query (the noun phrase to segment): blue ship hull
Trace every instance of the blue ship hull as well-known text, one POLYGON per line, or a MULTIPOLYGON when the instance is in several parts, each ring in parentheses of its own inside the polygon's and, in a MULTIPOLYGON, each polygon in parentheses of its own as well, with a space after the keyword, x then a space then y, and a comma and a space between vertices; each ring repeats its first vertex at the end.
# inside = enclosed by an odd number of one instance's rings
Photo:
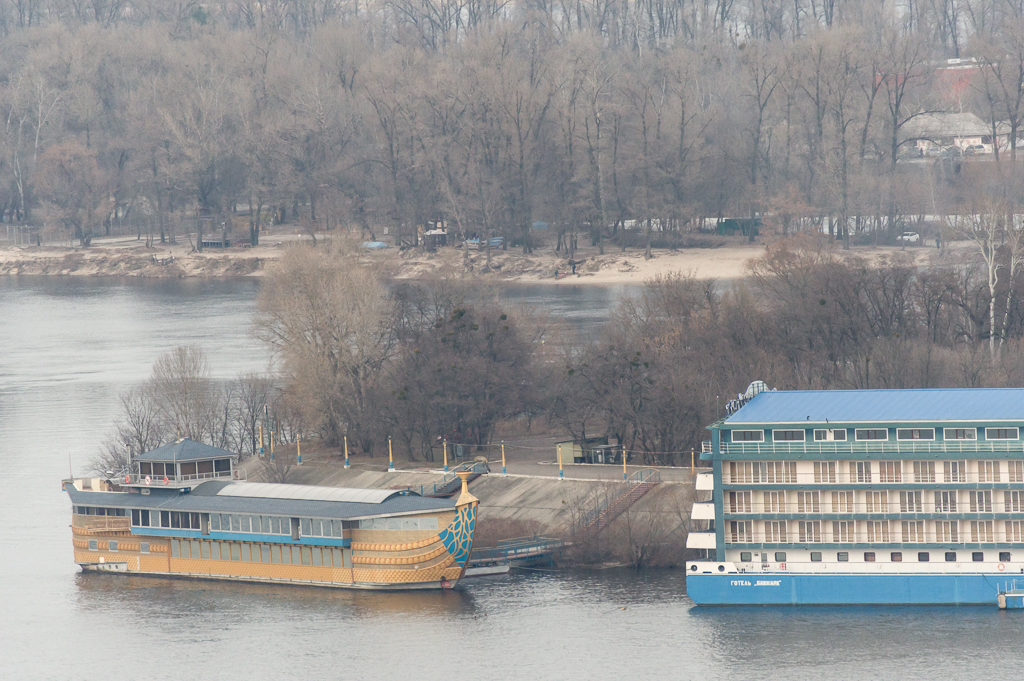
POLYGON ((736 573, 730 574, 687 574, 687 595, 698 605, 971 605, 977 604, 995 605, 998 592, 1009 581, 1005 574, 832 574, 736 573))

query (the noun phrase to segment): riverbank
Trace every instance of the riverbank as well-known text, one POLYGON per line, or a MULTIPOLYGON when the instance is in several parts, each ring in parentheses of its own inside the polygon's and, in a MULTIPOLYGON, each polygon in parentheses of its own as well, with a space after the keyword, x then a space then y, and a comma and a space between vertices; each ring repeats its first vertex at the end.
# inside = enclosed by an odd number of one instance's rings
MULTIPOLYGON (((749 261, 764 254, 764 243, 750 244, 741 238, 715 237, 694 248, 654 249, 649 260, 642 248, 622 250, 608 244, 602 254, 599 248, 588 246, 577 250, 572 259, 544 245, 525 255, 519 249, 491 250, 489 261, 487 252, 445 248, 432 253, 416 249, 402 251, 394 248, 366 252, 365 260, 380 265, 392 278, 416 280, 446 272, 492 282, 544 283, 554 285, 607 285, 638 284, 659 275, 682 272, 701 278, 731 280, 747 277, 749 261)), ((209 278, 258 276, 291 245, 311 242, 309 235, 289 234, 264 235, 259 246, 210 249, 195 253, 189 240, 179 237, 179 243, 147 245, 133 237, 97 238, 89 248, 47 245, 0 248, 0 276, 98 276, 164 278, 209 278)), ((934 249, 920 247, 855 247, 848 251, 836 250, 839 257, 860 257, 874 263, 897 254, 927 268, 947 257, 934 249)), ((953 244, 952 252, 963 250, 966 244, 953 244)))

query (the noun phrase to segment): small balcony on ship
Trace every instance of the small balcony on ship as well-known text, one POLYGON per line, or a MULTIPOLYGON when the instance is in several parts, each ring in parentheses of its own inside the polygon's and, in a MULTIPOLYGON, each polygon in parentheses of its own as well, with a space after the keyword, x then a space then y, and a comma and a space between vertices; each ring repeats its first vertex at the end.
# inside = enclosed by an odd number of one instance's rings
POLYGON ((157 488, 163 487, 174 488, 193 487, 203 482, 211 480, 237 481, 246 479, 245 473, 236 469, 237 456, 231 452, 186 439, 160 447, 133 458, 130 464, 114 481, 124 487, 157 488))

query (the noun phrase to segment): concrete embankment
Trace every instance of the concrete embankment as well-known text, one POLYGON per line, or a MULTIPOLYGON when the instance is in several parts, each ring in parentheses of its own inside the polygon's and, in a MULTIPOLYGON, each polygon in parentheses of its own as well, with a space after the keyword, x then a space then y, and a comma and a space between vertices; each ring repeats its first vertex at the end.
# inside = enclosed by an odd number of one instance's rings
MULTIPOLYGON (((621 481, 598 479, 597 471, 590 472, 584 467, 575 467, 562 482, 557 477, 557 469, 551 468, 551 477, 531 475, 502 475, 492 462, 492 473, 482 476, 471 483, 470 490, 480 501, 480 521, 503 519, 540 525, 546 533, 565 533, 575 518, 593 507, 600 498, 616 499, 625 489, 621 481)), ((441 477, 438 473, 421 470, 390 472, 355 467, 347 469, 335 464, 313 463, 289 469, 287 480, 291 483, 360 488, 410 488, 419 492, 421 484, 428 492, 441 477)), ((630 514, 661 517, 659 523, 677 527, 688 519, 693 493, 689 470, 676 469, 663 475, 663 479, 672 478, 658 485, 631 507, 630 514)), ((243 464, 250 480, 266 479, 262 462, 251 460, 243 464)))

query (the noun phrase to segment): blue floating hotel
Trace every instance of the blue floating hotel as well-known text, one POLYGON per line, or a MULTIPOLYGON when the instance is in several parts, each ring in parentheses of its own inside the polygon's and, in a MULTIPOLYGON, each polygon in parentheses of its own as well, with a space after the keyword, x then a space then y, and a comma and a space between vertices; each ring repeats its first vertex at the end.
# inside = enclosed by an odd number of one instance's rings
POLYGON ((759 391, 753 383, 745 403, 734 403, 732 413, 709 427, 713 437, 701 460, 710 461, 713 471, 697 475, 696 488, 711 500, 695 502, 687 545, 703 557, 687 564, 687 593, 697 605, 768 604, 994 604, 1005 584, 1024 571, 1024 389, 845 390, 841 391, 759 391))

